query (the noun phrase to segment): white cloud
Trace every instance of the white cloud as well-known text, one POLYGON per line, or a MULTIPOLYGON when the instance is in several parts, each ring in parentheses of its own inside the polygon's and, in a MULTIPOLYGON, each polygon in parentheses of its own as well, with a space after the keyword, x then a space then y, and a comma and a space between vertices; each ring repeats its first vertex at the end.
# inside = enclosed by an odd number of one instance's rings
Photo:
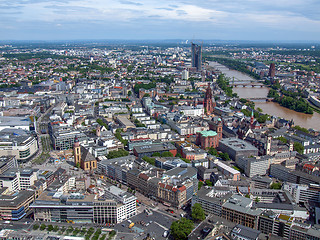
MULTIPOLYGON (((320 26, 320 17, 318 13, 320 9, 320 1, 314 0, 271 0, 267 1, 253 0, 209 0, 205 1, 187 0, 156 0, 81 0, 14 0, 8 1, 4 0, 0 0, 0 21, 13 27, 15 22, 27 24, 42 23, 52 23, 52 25, 60 28, 59 24, 63 24, 63 27, 81 22, 85 22, 88 27, 97 28, 94 25, 98 23, 106 29, 110 26, 114 27, 123 24, 127 27, 137 28, 140 25, 152 27, 166 26, 171 27, 190 26, 190 33, 197 32, 199 28, 221 28, 220 31, 230 32, 229 37, 235 37, 230 35, 233 29, 245 30, 249 26, 251 30, 256 29, 260 31, 265 28, 265 31, 274 29, 281 30, 286 30, 290 29, 294 32, 307 30, 313 32, 320 38, 320 34, 318 30, 320 26)), ((119 31, 124 31, 124 29, 119 29, 119 31)), ((227 34, 220 33, 224 36, 227 34)))

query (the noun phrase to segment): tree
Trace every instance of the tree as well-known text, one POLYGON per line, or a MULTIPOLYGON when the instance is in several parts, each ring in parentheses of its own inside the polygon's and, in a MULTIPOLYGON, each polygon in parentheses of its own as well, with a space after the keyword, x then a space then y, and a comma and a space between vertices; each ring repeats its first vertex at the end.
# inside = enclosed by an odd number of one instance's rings
POLYGON ((33 230, 36 230, 40 227, 38 226, 40 225, 36 224, 34 225, 33 226, 33 230))
POLYGON ((270 187, 272 189, 281 189, 282 183, 280 182, 276 182, 278 183, 272 183, 270 187))
POLYGON ((204 184, 202 181, 199 181, 198 184, 198 189, 199 191, 204 184))
POLYGON ((184 240, 188 238, 187 237, 191 232, 194 226, 192 221, 188 219, 184 218, 181 218, 181 219, 172 223, 170 228, 171 234, 172 235, 174 239, 180 240, 184 240))
POLYGON ((218 156, 218 152, 215 148, 211 147, 210 146, 208 153, 215 156, 218 156))
POLYGON ((230 161, 231 160, 228 154, 229 153, 221 153, 220 152, 219 157, 223 159, 222 160, 226 161, 230 161))
POLYGON ((132 94, 132 93, 129 89, 128 94, 129 98, 132 94))
POLYGON ((207 186, 213 186, 212 182, 210 180, 206 180, 205 182, 207 186))
POLYGON ((48 225, 47 229, 50 233, 53 229, 53 226, 51 224, 49 225, 48 225))
MULTIPOLYGON (((105 240, 106 238, 106 234, 105 234, 101 235, 102 236, 98 239, 101 240, 105 240)), ((110 232, 109 235, 110 237, 110 232)))
POLYGON ((144 97, 150 97, 150 94, 147 93, 142 96, 144 97))
POLYGON ((145 157, 142 157, 142 159, 152 165, 155 165, 155 158, 151 158, 147 156, 143 156, 145 157))
POLYGON ((162 155, 158 152, 154 152, 152 155, 152 157, 160 157, 162 155))
POLYGON ((46 229, 46 225, 45 224, 41 224, 40 229, 42 231, 46 229))
POLYGON ((163 157, 173 157, 173 154, 171 152, 167 151, 168 152, 164 152, 160 155, 163 157))
POLYGON ((108 159, 116 158, 126 156, 130 155, 129 154, 129 152, 123 149, 120 149, 116 151, 110 151, 107 156, 108 159))
POLYGON ((285 145, 287 143, 287 139, 285 137, 281 136, 277 138, 276 139, 284 143, 285 145))
POLYGON ((304 147, 301 143, 297 142, 294 142, 294 147, 293 145, 294 150, 301 154, 303 154, 304 148, 304 147))
POLYGON ((200 203, 195 203, 192 207, 192 211, 191 216, 194 221, 203 221, 205 218, 205 214, 203 209, 200 203))
POLYGON ((256 197, 254 201, 257 203, 260 201, 259 197, 256 197))

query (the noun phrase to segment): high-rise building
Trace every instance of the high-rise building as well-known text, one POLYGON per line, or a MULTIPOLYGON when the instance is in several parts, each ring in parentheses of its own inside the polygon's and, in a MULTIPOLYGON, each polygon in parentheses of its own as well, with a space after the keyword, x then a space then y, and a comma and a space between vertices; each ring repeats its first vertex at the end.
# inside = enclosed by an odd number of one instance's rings
POLYGON ((189 71, 187 70, 183 70, 182 73, 182 79, 184 80, 188 80, 189 78, 189 71))
POLYGON ((269 72, 268 75, 270 78, 274 78, 275 76, 275 63, 271 63, 269 68, 269 72))
POLYGON ((202 47, 199 45, 193 43, 191 44, 192 52, 192 67, 195 67, 197 71, 201 71, 202 59, 202 47))

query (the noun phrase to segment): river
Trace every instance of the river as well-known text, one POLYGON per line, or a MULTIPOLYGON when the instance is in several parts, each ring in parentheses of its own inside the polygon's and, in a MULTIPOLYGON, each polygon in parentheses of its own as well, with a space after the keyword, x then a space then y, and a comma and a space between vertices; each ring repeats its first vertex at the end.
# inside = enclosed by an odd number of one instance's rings
MULTIPOLYGON (((316 112, 312 115, 297 112, 281 106, 278 103, 272 102, 257 101, 259 102, 255 102, 255 106, 260 108, 264 111, 262 112, 271 115, 276 116, 290 120, 293 119, 295 124, 306 128, 312 128, 320 131, 320 114, 316 112)), ((269 89, 266 87, 253 87, 249 86, 247 87, 237 87, 233 88, 233 91, 238 94, 239 97, 248 99, 261 97, 262 98, 267 96, 269 89)), ((228 68, 218 63, 214 62, 210 62, 209 65, 219 70, 234 81, 235 83, 240 82, 250 82, 255 80, 249 76, 238 71, 228 69, 228 68)))

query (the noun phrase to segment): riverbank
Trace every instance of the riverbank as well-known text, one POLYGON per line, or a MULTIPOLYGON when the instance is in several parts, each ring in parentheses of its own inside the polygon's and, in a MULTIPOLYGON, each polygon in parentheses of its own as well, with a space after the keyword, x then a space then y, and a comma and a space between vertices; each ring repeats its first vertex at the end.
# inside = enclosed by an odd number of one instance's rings
MULTIPOLYGON (((312 115, 297 112, 281 106, 277 103, 273 102, 261 102, 257 101, 255 104, 256 108, 260 107, 266 114, 283 118, 289 120, 293 119, 295 124, 305 128, 312 128, 320 131, 320 115, 317 111, 312 115)), ((234 93, 238 94, 239 98, 251 99, 256 98, 267 98, 269 88, 265 87, 247 87, 239 86, 232 89, 234 93)), ((232 79, 234 76, 235 81, 242 82, 256 82, 251 77, 238 71, 232 70, 220 64, 212 61, 209 65, 220 71, 228 77, 232 79)))

